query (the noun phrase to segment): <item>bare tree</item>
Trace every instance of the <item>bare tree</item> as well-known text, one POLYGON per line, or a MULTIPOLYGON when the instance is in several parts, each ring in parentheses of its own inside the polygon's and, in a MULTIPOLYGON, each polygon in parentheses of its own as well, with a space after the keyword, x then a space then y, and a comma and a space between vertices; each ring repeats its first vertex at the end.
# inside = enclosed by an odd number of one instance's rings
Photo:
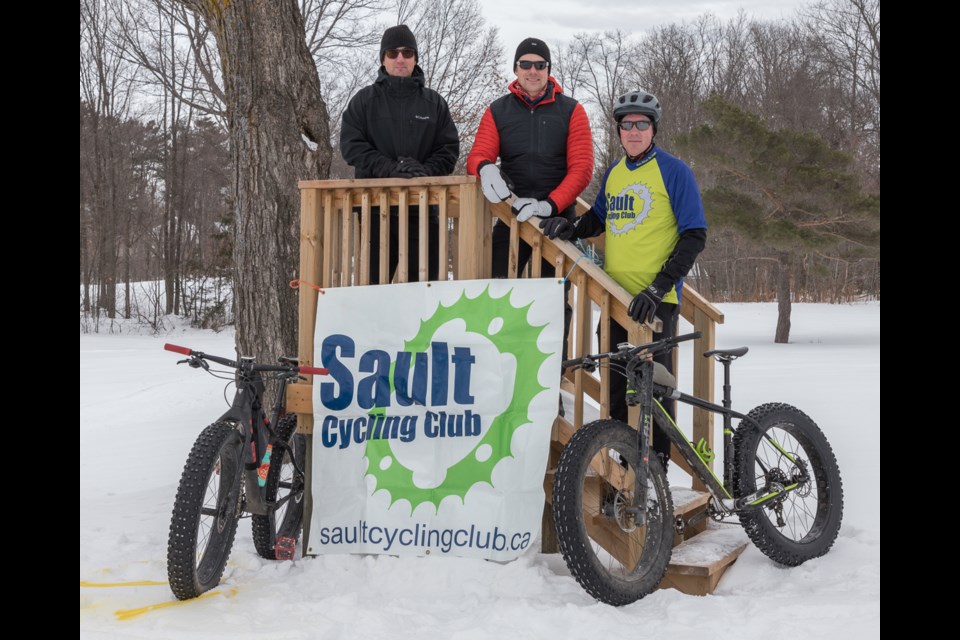
MULTIPOLYGON (((558 43, 551 48, 552 56, 551 73, 563 88, 565 94, 576 99, 579 93, 583 93, 582 85, 587 63, 587 51, 580 44, 579 40, 575 40, 564 43, 558 43)), ((580 97, 587 98, 586 94, 580 97)))
POLYGON ((814 54, 842 88, 846 99, 843 105, 844 128, 853 134, 850 146, 856 147, 854 152, 863 159, 862 163, 879 189, 880 121, 880 0, 826 0, 803 12, 804 24, 814 54))
POLYGON ((378 44, 381 30, 376 18, 383 10, 385 0, 300 0, 300 8, 305 20, 306 42, 311 54, 321 69, 340 69, 352 51, 359 49, 367 49, 378 44))
POLYGON ((574 83, 579 101, 583 102, 590 112, 597 169, 604 169, 623 154, 614 124, 613 105, 616 98, 629 90, 637 53, 634 43, 626 32, 617 30, 596 34, 579 33, 575 35, 572 46, 565 55, 572 64, 567 76, 574 83))
POLYGON ((119 37, 123 39, 130 59, 144 71, 147 78, 139 88, 157 103, 181 103, 200 114, 214 117, 226 127, 225 101, 219 58, 216 51, 216 44, 204 21, 182 4, 168 0, 126 0, 119 37))
POLYGON ((81 273, 96 278, 95 288, 89 280, 84 280, 83 308, 88 311, 93 307, 105 309, 109 318, 116 317, 116 289, 119 263, 123 239, 129 235, 121 229, 123 217, 119 209, 126 204, 120 193, 122 187, 118 175, 117 160, 123 158, 119 153, 119 124, 129 111, 136 71, 126 62, 125 53, 112 36, 117 24, 117 6, 106 0, 80 0, 80 75, 81 113, 87 104, 89 118, 87 131, 90 155, 81 159, 81 197, 86 196, 86 204, 81 200, 81 273), (84 190, 83 175, 85 164, 88 179, 84 190), (91 303, 91 296, 95 292, 97 299, 91 303))
POLYGON ((408 19, 417 38, 420 65, 424 72, 427 84, 445 98, 458 129, 461 142, 461 156, 458 167, 462 168, 480 120, 488 104, 505 89, 506 80, 498 70, 502 67, 504 54, 497 27, 487 28, 485 20, 477 4, 469 0, 421 0, 413 9, 408 19))

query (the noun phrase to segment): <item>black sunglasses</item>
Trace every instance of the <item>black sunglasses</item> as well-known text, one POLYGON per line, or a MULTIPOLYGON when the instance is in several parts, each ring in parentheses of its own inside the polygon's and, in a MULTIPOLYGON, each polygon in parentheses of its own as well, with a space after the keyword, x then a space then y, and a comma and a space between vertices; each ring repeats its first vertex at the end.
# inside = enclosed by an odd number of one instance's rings
POLYGON ((622 121, 619 123, 619 127, 621 130, 628 131, 634 128, 640 131, 645 131, 652 127, 653 123, 650 121, 622 121))
POLYGON ((416 50, 408 48, 397 48, 395 49, 387 49, 385 52, 386 57, 390 59, 396 59, 400 55, 404 58, 408 59, 412 58, 416 56, 416 50))
POLYGON ((516 63, 522 70, 528 70, 534 68, 539 71, 546 69, 549 65, 549 63, 545 61, 538 61, 520 60, 516 63))

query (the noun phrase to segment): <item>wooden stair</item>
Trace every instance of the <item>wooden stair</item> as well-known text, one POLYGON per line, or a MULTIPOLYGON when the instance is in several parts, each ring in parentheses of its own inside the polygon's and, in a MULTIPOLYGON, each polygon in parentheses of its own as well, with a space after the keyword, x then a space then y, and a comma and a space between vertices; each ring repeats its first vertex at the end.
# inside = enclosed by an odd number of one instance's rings
POLYGON ((750 541, 739 524, 718 524, 703 515, 710 498, 709 493, 671 486, 675 514, 688 521, 692 518, 701 518, 698 522, 685 528, 682 534, 675 534, 674 547, 666 576, 661 584, 661 588, 673 588, 689 595, 706 595, 713 592, 726 569, 734 563, 750 541))
POLYGON ((667 573, 660 586, 662 588, 673 588, 690 595, 707 595, 713 592, 724 573, 736 560, 750 541, 741 527, 737 524, 719 524, 711 521, 706 530, 687 539, 674 547, 667 573))

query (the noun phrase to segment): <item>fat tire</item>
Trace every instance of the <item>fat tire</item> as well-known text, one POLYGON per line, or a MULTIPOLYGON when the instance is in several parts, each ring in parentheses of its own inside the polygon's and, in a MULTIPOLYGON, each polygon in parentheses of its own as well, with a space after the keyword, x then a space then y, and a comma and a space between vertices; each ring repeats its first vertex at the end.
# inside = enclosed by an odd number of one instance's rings
POLYGON ((290 444, 284 448, 283 458, 272 463, 268 472, 265 488, 265 497, 268 502, 273 502, 295 489, 300 491, 299 499, 291 499, 277 512, 266 515, 252 515, 252 531, 255 548, 262 558, 276 560, 276 541, 280 536, 299 540, 301 532, 304 508, 303 495, 303 476, 297 473, 291 461, 295 459, 300 469, 305 469, 306 439, 302 434, 296 434, 296 415, 291 414, 279 419, 277 430, 277 438, 290 444))
MULTIPOLYGON (((647 525, 644 530, 638 529, 634 541, 644 547, 635 565, 621 571, 612 565, 619 564, 602 551, 589 535, 585 523, 585 510, 596 512, 595 505, 584 504, 584 479, 597 474, 591 470, 590 462, 601 449, 614 449, 627 464, 622 468, 635 468, 638 464, 637 431, 617 420, 600 420, 581 427, 567 444, 559 460, 552 493, 552 507, 559 547, 567 566, 578 583, 597 600, 615 606, 630 604, 656 590, 664 577, 671 556, 673 539, 673 505, 665 473, 657 456, 650 456, 648 486, 652 489, 648 494, 647 525)), ((616 493, 610 482, 597 485, 609 496, 616 493)), ((610 517, 611 526, 618 526, 617 519, 610 517)))
POLYGON ((740 513, 740 522, 753 543, 767 556, 781 565, 797 566, 806 561, 826 554, 835 542, 841 525, 843 506, 843 488, 836 458, 826 438, 814 421, 800 410, 788 404, 770 403, 754 408, 748 415, 760 428, 746 420, 741 421, 734 438, 736 454, 735 481, 738 496, 751 495, 764 485, 764 472, 757 460, 771 469, 775 467, 788 477, 795 472, 796 466, 764 437, 767 433, 787 451, 803 460, 806 472, 812 479, 806 485, 785 495, 780 506, 785 525, 781 527, 776 523, 775 502, 769 506, 740 513))
POLYGON ((177 599, 184 600, 196 597, 218 585, 229 557, 236 532, 242 497, 242 486, 238 490, 237 499, 226 502, 231 489, 239 482, 242 471, 240 435, 234 426, 226 422, 217 422, 205 428, 195 442, 185 464, 176 495, 168 539, 167 568, 170 587, 177 599))

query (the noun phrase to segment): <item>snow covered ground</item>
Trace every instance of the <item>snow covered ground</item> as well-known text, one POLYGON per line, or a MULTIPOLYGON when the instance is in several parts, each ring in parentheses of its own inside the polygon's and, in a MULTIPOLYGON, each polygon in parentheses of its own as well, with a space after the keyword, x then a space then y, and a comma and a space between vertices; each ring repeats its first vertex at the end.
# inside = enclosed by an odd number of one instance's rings
POLYGON ((774 400, 796 404, 817 421, 834 447, 844 481, 845 513, 839 540, 828 555, 791 570, 776 566, 751 545, 724 577, 713 596, 694 597, 665 589, 622 609, 599 604, 579 588, 559 557, 530 552, 511 564, 435 557, 418 558, 331 556, 279 563, 260 560, 253 547, 248 520, 242 522, 222 585, 203 599, 178 604, 165 583, 166 540, 173 497, 185 458, 199 430, 223 411, 223 382, 175 364, 176 357, 161 348, 168 340, 224 356, 233 353, 233 334, 181 329, 162 337, 135 335, 80 335, 80 637, 85 638, 408 638, 484 639, 608 637, 754 639, 777 637, 855 640, 880 636, 880 304, 855 305, 794 305, 792 342, 786 346, 771 343, 777 310, 774 304, 721 304, 727 322, 718 329, 718 346, 750 345, 750 354, 733 366, 734 406, 743 409, 774 400))

